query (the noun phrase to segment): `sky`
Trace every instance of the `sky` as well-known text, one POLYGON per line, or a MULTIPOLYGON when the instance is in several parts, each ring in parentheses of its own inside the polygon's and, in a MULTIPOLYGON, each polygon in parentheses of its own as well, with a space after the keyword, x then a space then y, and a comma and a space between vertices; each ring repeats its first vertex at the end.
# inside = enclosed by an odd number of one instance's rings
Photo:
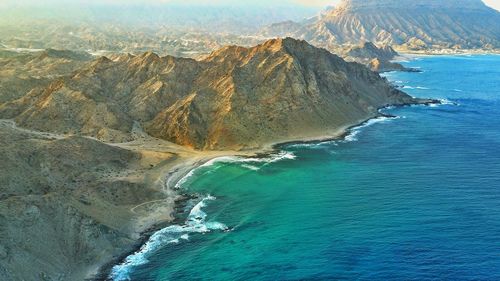
MULTIPOLYGON (((19 5, 40 5, 41 1, 45 5, 52 3, 60 4, 63 3, 90 3, 131 4, 155 4, 178 3, 189 4, 187 3, 208 5, 227 4, 235 5, 236 3, 241 4, 243 3, 247 5, 250 3, 254 5, 270 5, 270 3, 277 5, 298 5, 318 7, 319 8, 334 5, 341 0, 254 0, 250 1, 236 0, 42 0, 44 1, 36 0, 0 0, 0 6, 19 5)), ((482 0, 488 5, 500 11, 500 0, 482 0)), ((441 0, 446 1, 448 0, 441 0)))

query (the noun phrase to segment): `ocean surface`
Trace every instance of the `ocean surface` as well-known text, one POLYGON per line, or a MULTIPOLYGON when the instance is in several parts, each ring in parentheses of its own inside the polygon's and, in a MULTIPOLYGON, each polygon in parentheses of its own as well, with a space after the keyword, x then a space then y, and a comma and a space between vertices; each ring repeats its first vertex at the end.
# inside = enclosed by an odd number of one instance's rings
POLYGON ((143 249, 112 270, 115 280, 425 280, 500 280, 500 56, 488 55, 417 57, 403 63, 407 66, 421 68, 422 73, 389 73, 384 76, 413 96, 446 99, 446 104, 438 106, 415 106, 383 110, 399 118, 373 120, 356 129, 344 140, 310 144, 287 145, 274 155, 259 159, 243 159, 225 158, 208 163, 180 182, 181 188, 200 195, 200 199, 192 201, 185 211, 189 215, 184 225, 171 226, 155 234, 143 249))

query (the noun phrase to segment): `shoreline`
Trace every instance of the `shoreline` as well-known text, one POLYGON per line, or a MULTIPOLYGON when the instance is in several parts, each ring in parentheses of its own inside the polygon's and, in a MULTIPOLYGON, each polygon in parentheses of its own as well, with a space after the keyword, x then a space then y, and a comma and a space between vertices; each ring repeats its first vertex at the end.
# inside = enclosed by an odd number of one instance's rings
POLYGON ((181 158, 182 163, 166 169, 166 181, 164 186, 164 190, 174 192, 175 196, 172 216, 172 220, 155 223, 145 230, 141 232, 137 241, 121 254, 105 262, 98 268, 97 273, 93 276, 84 280, 91 281, 100 281, 111 280, 110 275, 114 266, 121 264, 127 257, 137 252, 150 238, 153 234, 164 228, 178 223, 183 224, 185 217, 181 216, 184 214, 181 210, 185 207, 187 202, 191 199, 197 198, 195 194, 191 194, 187 192, 179 192, 174 186, 189 174, 205 164, 217 158, 229 156, 236 156, 249 157, 254 154, 249 153, 222 151, 216 152, 199 152, 200 155, 195 154, 194 156, 181 158))
POLYGON ((174 212, 171 215, 175 218, 168 222, 164 222, 155 224, 140 234, 139 240, 132 246, 130 250, 101 266, 94 278, 88 280, 102 281, 111 280, 110 276, 114 267, 124 262, 127 257, 137 252, 151 237, 155 233, 166 227, 179 223, 182 224, 185 218, 180 216, 183 212, 179 212, 185 205, 188 200, 196 197, 195 194, 186 193, 178 193, 176 187, 178 183, 202 166, 209 162, 222 157, 253 157, 262 158, 279 151, 286 146, 296 144, 308 144, 339 140, 346 138, 352 130, 366 124, 371 120, 383 117, 392 118, 398 117, 380 112, 381 110, 392 107, 404 107, 416 105, 420 105, 429 106, 433 104, 441 104, 442 102, 438 100, 428 99, 418 99, 415 103, 411 103, 396 105, 389 105, 379 108, 374 116, 369 117, 354 124, 337 130, 336 133, 322 137, 321 136, 294 140, 276 142, 264 145, 259 149, 253 149, 248 151, 220 152, 199 152, 202 154, 213 154, 209 156, 187 158, 182 163, 172 167, 167 171, 166 178, 165 189, 171 190, 177 193, 176 195, 181 197, 175 200, 174 212))
POLYGON ((419 51, 417 50, 395 49, 401 55, 429 56, 444 56, 449 55, 453 56, 468 55, 500 55, 500 49, 437 49, 423 50, 419 51))

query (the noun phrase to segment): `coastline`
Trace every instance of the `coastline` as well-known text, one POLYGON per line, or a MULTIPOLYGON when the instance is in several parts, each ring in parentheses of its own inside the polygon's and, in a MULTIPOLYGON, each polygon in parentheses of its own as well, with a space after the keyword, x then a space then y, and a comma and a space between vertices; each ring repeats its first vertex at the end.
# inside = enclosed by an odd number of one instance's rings
POLYGON ((127 249, 123 249, 123 253, 110 260, 99 261, 97 272, 91 278, 85 279, 94 281, 111 280, 110 275, 113 267, 123 262, 126 258, 139 250, 150 238, 153 234, 166 227, 183 222, 185 218, 183 210, 188 200, 196 198, 196 196, 187 192, 180 192, 176 189, 176 185, 184 178, 197 169, 207 163, 215 159, 222 157, 249 157, 257 155, 257 151, 252 152, 222 151, 196 152, 188 156, 180 156, 177 160, 180 164, 170 165, 163 168, 165 181, 163 187, 165 192, 173 192, 174 200, 174 206, 172 206, 171 220, 152 223, 149 227, 140 233, 138 239, 127 249))
MULTIPOLYGON (((181 223, 183 218, 180 217, 181 211, 186 205, 186 202, 194 196, 187 193, 185 194, 176 194, 180 197, 175 200, 173 208, 174 211, 172 215, 173 219, 169 221, 161 222, 154 224, 148 229, 142 232, 138 240, 120 255, 110 260, 106 261, 103 265, 99 267, 98 271, 93 278, 87 279, 96 281, 111 280, 109 277, 112 271, 113 267, 123 262, 127 257, 136 252, 147 242, 154 233, 170 225, 181 223)), ((194 164, 187 160, 184 165, 178 165, 171 168, 168 176, 173 178, 172 180, 174 185, 190 172, 200 167, 203 163, 199 162, 199 161, 194 164)), ((209 158, 205 163, 211 160, 209 158)), ((215 157, 211 159, 218 158, 215 157)))
POLYGON ((209 162, 222 157, 252 157, 263 158, 279 151, 286 146, 296 144, 304 144, 317 143, 344 139, 355 129, 366 124, 371 120, 383 117, 390 118, 397 118, 395 116, 382 113, 381 110, 392 107, 401 107, 417 105, 429 106, 433 104, 441 104, 442 102, 438 100, 426 99, 417 99, 414 103, 410 103, 397 105, 389 105, 382 107, 377 110, 378 113, 368 117, 353 124, 338 129, 333 133, 328 135, 293 139, 275 142, 263 145, 261 149, 254 149, 246 151, 219 151, 197 152, 199 154, 190 158, 185 158, 180 164, 170 167, 166 173, 166 177, 165 188, 176 192, 176 196, 180 196, 175 202, 173 217, 171 221, 154 224, 149 228, 141 233, 137 242, 128 250, 124 251, 124 253, 110 261, 105 262, 99 269, 97 274, 91 280, 112 280, 110 277, 112 270, 115 266, 123 263, 127 257, 139 251, 144 244, 150 239, 152 235, 164 228, 178 223, 182 224, 185 218, 180 210, 184 209, 188 200, 195 198, 195 194, 185 193, 179 193, 175 186, 191 174, 196 170, 209 162))
POLYGON ((412 55, 416 57, 421 56, 445 56, 449 55, 453 56, 468 55, 500 55, 500 49, 439 49, 421 50, 395 49, 401 55, 412 55))

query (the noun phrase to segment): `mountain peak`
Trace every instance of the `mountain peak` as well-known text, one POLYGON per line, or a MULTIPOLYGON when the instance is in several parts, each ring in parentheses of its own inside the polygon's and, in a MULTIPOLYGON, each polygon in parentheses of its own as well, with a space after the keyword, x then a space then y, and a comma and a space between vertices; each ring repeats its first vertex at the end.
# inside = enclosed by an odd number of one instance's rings
POLYGON ((282 38, 278 38, 269 40, 260 45, 262 49, 266 49, 274 52, 282 50, 292 50, 298 48, 302 48, 306 46, 310 46, 306 41, 292 38, 290 37, 286 37, 282 38))
POLYGON ((288 37, 283 38, 277 38, 268 40, 256 46, 248 48, 239 46, 227 46, 215 51, 207 57, 204 61, 211 62, 218 62, 227 61, 245 63, 250 59, 258 54, 271 53, 277 53, 281 52, 284 54, 288 54, 304 52, 309 48, 315 48, 303 40, 300 40, 288 37))
POLYGON ((269 27, 263 33, 275 36, 289 35, 306 40, 317 46, 333 49, 338 45, 347 44, 351 45, 366 41, 370 41, 378 45, 391 45, 403 49, 417 50, 433 48, 438 49, 448 48, 453 49, 474 49, 478 48, 491 49, 500 48, 500 13, 484 4, 481 0, 343 0, 335 9, 327 11, 313 22, 305 22, 298 26, 289 25, 269 27))
POLYGON ((136 57, 139 61, 147 64, 152 63, 156 61, 160 60, 160 56, 157 54, 151 51, 148 51, 136 57))

